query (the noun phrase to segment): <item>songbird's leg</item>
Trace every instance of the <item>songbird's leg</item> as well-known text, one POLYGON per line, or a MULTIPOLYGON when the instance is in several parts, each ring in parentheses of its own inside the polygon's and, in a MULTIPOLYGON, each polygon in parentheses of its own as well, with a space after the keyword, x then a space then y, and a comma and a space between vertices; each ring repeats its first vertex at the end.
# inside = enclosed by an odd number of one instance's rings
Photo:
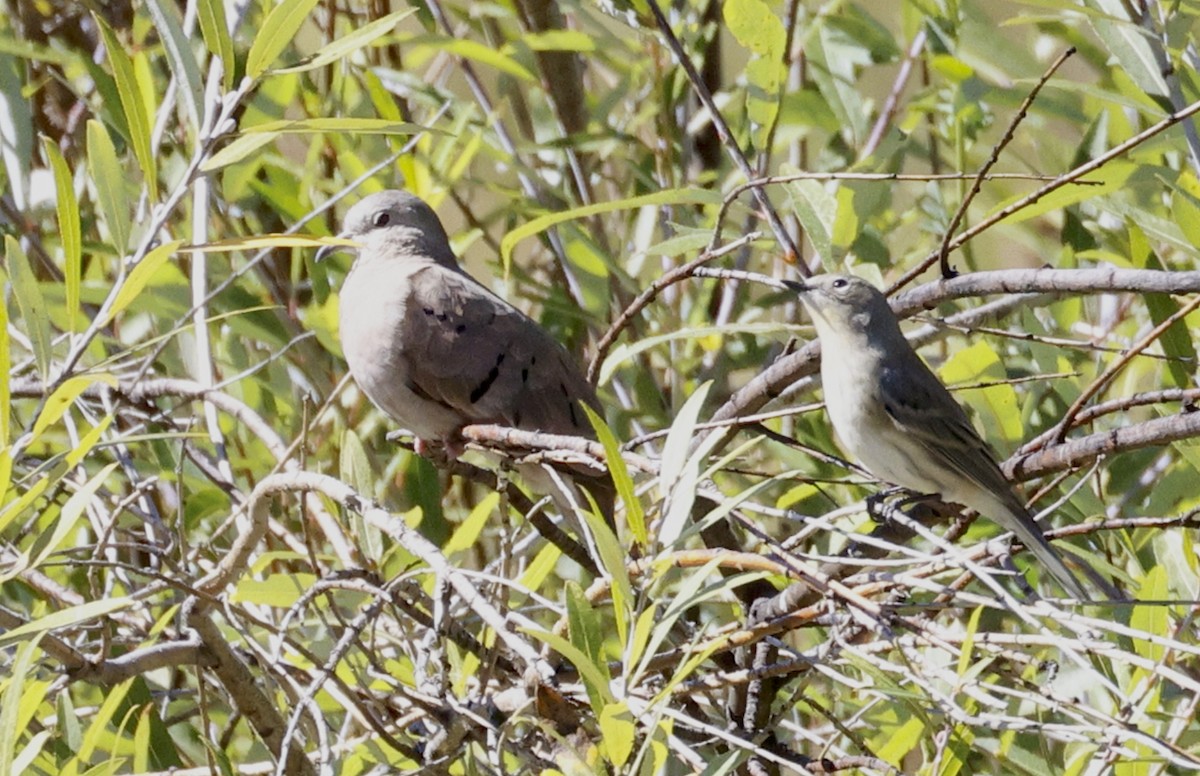
POLYGON ((865 501, 868 516, 875 522, 884 525, 893 522, 894 511, 915 500, 923 497, 910 490, 900 487, 892 486, 867 497, 865 501))

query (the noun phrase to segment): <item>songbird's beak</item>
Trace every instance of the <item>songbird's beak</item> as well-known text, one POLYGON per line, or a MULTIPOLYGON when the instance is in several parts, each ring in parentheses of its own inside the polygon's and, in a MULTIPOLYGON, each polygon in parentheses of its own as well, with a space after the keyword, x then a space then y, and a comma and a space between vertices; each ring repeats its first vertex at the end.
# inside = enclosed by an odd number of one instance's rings
POLYGON ((810 289, 802 281, 786 280, 782 280, 782 284, 797 294, 803 294, 810 289))
MULTIPOLYGON (((316 263, 320 263, 335 253, 347 250, 354 248, 356 244, 328 244, 320 247, 313 258, 316 263)), ((342 240, 349 241, 350 237, 347 233, 341 233, 336 236, 337 239, 342 240)))

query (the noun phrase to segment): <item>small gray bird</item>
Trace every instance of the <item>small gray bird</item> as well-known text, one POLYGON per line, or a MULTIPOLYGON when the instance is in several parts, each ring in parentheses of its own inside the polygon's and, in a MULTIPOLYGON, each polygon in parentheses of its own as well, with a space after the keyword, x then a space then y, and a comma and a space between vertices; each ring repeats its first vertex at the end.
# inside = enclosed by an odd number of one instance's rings
MULTIPOLYGON (((339 236, 359 243, 356 259, 342 287, 340 299, 340 339, 352 376, 371 401, 399 424, 417 434, 419 451, 428 440, 442 443, 453 455, 462 451, 458 432, 466 425, 491 423, 532 431, 594 438, 593 430, 580 404, 602 411, 594 390, 565 350, 543 328, 459 268, 441 221, 424 201, 408 192, 392 190, 369 195, 349 209, 339 236)), ((599 502, 607 497, 611 511, 611 479, 596 477, 589 487, 599 502)), ((328 245, 317 252, 318 262, 338 248, 328 245)))
POLYGON ((968 506, 1013 532, 1073 597, 1087 599, 1087 592, 1047 540, 1000 470, 994 452, 977 433, 964 410, 909 345, 884 295, 871 284, 856 277, 826 274, 801 282, 785 281, 809 311, 822 345, 821 373, 827 413, 844 447, 877 478, 922 494, 936 494, 948 502, 968 506))

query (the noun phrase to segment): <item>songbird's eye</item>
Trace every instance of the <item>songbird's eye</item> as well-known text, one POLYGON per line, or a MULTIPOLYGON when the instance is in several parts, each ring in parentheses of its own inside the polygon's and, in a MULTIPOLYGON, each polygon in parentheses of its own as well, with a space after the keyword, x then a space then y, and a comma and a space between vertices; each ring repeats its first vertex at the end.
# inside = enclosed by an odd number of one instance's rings
POLYGON ((388 225, 390 218, 390 214, 386 211, 380 211, 374 215, 373 223, 375 227, 382 227, 388 225))
POLYGON ((844 288, 848 285, 848 281, 842 277, 837 279, 832 282, 832 287, 836 289, 840 289, 844 288))

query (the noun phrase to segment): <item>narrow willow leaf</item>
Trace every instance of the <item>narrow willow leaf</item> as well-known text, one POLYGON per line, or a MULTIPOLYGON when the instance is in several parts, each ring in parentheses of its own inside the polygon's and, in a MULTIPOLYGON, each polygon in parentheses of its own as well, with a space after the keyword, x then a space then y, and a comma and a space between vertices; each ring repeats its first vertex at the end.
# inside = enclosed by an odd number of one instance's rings
POLYGON ((141 168, 151 200, 157 200, 157 164, 152 150, 150 121, 132 62, 114 31, 108 25, 100 15, 92 14, 102 34, 123 111, 130 134, 130 144, 141 168))
POLYGON ((719 204, 722 195, 718 192, 698 189, 670 189, 636 197, 600 203, 553 213, 534 219, 509 232, 502 238, 500 248, 501 256, 506 274, 510 264, 514 247, 522 240, 540 233, 557 224, 598 214, 650 206, 689 204, 719 204))
POLYGON ((184 35, 176 6, 163 0, 147 0, 146 6, 154 22, 167 54, 167 58, 177 85, 177 90, 189 116, 192 138, 197 137, 204 116, 202 76, 188 37, 184 35))
POLYGON ((626 521, 637 542, 643 546, 648 545, 648 534, 645 521, 645 514, 640 502, 636 497, 633 481, 621 453, 620 446, 615 437, 602 418, 586 405, 582 406, 606 453, 608 467, 618 493, 625 507, 626 521))
POLYGON ((114 145, 104 125, 97 120, 88 120, 87 125, 87 143, 89 175, 96 189, 97 203, 118 255, 123 255, 128 248, 131 212, 125 186, 126 179, 118 160, 114 145))
MULTIPOLYGON (((10 427, 11 389, 10 383, 11 367, 11 355, 8 329, 9 319, 6 300, 0 299, 0 450, 4 450, 8 447, 10 439, 10 427)), ((8 476, 6 472, 0 480, 0 498, 7 491, 8 483, 8 476)))
POLYGON ((42 291, 26 255, 15 238, 5 234, 6 263, 9 268, 14 293, 33 348, 35 361, 40 375, 44 381, 49 380, 52 355, 51 325, 42 291))
POLYGON ((55 142, 47 137, 43 137, 43 146, 54 173, 56 188, 56 204, 60 239, 64 254, 64 275, 65 297, 68 329, 74 332, 76 319, 80 308, 80 297, 82 254, 82 240, 79 207, 74 189, 72 172, 55 142))
MULTIPOLYGON (((574 665, 588 690, 595 688, 602 704, 614 702, 612 691, 605 676, 600 669, 583 651, 567 640, 552 632, 533 629, 520 628, 520 631, 544 643, 564 657, 574 665)), ((598 713, 602 706, 593 708, 598 713)), ((0 647, 4 644, 0 637, 0 647)))
POLYGON ((0 158, 3 162, 7 178, 4 184, 19 210, 24 211, 29 205, 29 179, 34 147, 33 117, 29 97, 23 93, 23 82, 20 74, 23 70, 23 63, 6 53, 0 53, 0 158))
POLYGON ((300 73, 323 67, 343 58, 368 45, 389 32, 402 20, 415 13, 415 9, 407 9, 389 14, 363 26, 321 48, 309 59, 296 65, 271 71, 276 74, 300 73))
POLYGON ((89 388, 97 383, 103 383, 112 387, 117 386, 117 380, 110 374, 99 373, 74 376, 62 382, 46 400, 32 430, 32 435, 35 440, 48 428, 58 422, 69 407, 89 388))
POLYGON ((233 43, 228 31, 223 0, 197 0, 197 16, 203 38, 210 53, 221 60, 222 68, 222 86, 225 91, 230 91, 233 87, 235 75, 235 60, 233 43))
POLYGON ((442 549, 443 554, 449 557, 455 553, 468 550, 474 547, 480 535, 499 505, 500 493, 493 491, 483 498, 471 511, 467 519, 460 523, 442 549))
POLYGON ((159 246, 148 253, 129 273, 116 296, 112 305, 106 313, 101 325, 106 325, 118 314, 128 307, 143 291, 154 274, 181 245, 182 241, 176 240, 159 246))
POLYGON ((273 121, 245 129, 240 135, 201 165, 202 170, 208 172, 238 162, 283 134, 308 134, 323 133, 350 134, 411 135, 423 132, 443 134, 438 130, 406 122, 359 118, 319 118, 289 121, 273 121))
POLYGON ((278 233, 232 238, 196 245, 185 246, 183 250, 195 253, 216 253, 242 251, 256 251, 266 248, 315 248, 330 246, 357 248, 360 244, 352 240, 335 237, 314 236, 299 234, 284 234, 278 233))
POLYGON ((464 39, 442 39, 435 43, 435 47, 464 58, 473 60, 503 73, 528 82, 536 80, 533 74, 526 68, 510 56, 495 48, 476 41, 464 39))
POLYGON ((19 723, 21 708, 25 699, 25 682, 37 675, 35 659, 40 653, 38 646, 41 634, 29 640, 16 650, 7 671, 9 679, 0 700, 0 773, 18 773, 13 769, 17 742, 24 732, 23 727, 19 723))
POLYGON ((318 0, 282 0, 267 16, 259 30, 250 49, 246 64, 246 76, 255 80, 261 76, 292 42, 318 0))
MULTIPOLYGON (((69 537, 89 503, 110 474, 120 464, 113 462, 103 468, 85 484, 73 493, 64 505, 51 530, 44 533, 36 539, 24 569, 36 569, 69 537)), ((20 573, 15 568, 0 577, 0 581, 7 581, 15 572, 20 573)))
POLYGON ((0 648, 13 644, 28 641, 52 630, 66 627, 89 620, 98 618, 136 605, 139 600, 129 597, 116 597, 100 599, 58 610, 26 624, 10 630, 0 635, 0 648))

